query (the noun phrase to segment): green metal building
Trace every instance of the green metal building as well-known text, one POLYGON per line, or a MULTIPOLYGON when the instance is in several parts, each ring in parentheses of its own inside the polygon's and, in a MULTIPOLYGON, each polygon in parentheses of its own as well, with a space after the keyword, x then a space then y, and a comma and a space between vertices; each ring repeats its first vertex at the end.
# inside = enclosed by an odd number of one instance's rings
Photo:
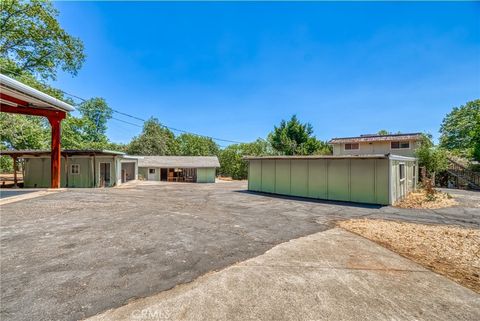
MULTIPOLYGON (((110 187, 118 185, 130 180, 134 180, 138 178, 138 160, 123 153, 119 152, 103 150, 63 150, 61 153, 61 187, 110 187)), ((50 151, 26 150, 17 150, 15 151, 1 151, 1 155, 8 155, 15 159, 23 160, 24 180, 24 187, 29 188, 43 188, 50 187, 50 151)))
POLYGON ((139 175, 139 179, 155 181, 176 182, 215 183, 216 169, 220 167, 220 166, 217 156, 134 156, 138 158, 139 175))
POLYGON ((418 180, 418 166, 416 158, 386 154, 382 155, 340 156, 284 156, 262 157, 246 157, 245 159, 249 162, 248 189, 252 191, 319 199, 387 205, 394 203, 416 188, 418 180))

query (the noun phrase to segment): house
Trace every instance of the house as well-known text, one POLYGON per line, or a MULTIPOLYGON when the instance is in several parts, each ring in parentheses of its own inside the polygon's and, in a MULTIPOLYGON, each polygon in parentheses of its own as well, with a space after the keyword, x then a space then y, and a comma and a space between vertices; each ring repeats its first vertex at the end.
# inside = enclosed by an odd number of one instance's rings
POLYGON ((215 183, 216 169, 220 167, 220 166, 217 156, 135 156, 138 157, 139 177, 140 179, 156 181, 179 182, 215 183))
POLYGON ((406 134, 370 135, 370 134, 354 137, 332 138, 329 143, 333 146, 333 155, 360 155, 383 154, 391 154, 411 157, 415 157, 415 151, 420 145, 422 138, 422 133, 408 133, 406 134))
POLYGON ((248 157, 244 158, 249 162, 248 183, 248 190, 253 191, 292 196, 339 201, 345 201, 385 205, 393 204, 415 189, 418 181, 417 173, 418 165, 416 158, 387 154, 377 154, 375 155, 340 155, 318 156, 280 156, 248 157))
MULTIPOLYGON (((60 165, 61 172, 60 187, 109 187, 119 185, 127 181, 137 179, 138 177, 138 159, 130 157, 124 153, 120 152, 104 150, 62 150, 60 165)), ((24 160, 24 187, 29 188, 41 188, 50 187, 50 168, 51 152, 38 150, 2 150, 0 154, 11 156, 12 158, 24 160)))

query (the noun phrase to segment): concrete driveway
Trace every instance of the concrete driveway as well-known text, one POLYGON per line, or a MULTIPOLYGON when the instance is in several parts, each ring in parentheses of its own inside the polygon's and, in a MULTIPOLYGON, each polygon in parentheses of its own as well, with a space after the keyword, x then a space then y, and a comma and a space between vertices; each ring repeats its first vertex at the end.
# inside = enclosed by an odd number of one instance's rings
POLYGON ((262 255, 237 264, 218 272, 208 274, 192 282, 93 317, 86 321, 217 320, 231 321, 262 320, 288 321, 301 320, 338 320, 347 321, 368 320, 372 321, 397 320, 440 320, 480 320, 480 295, 428 270, 370 241, 340 229, 335 228, 281 244, 262 255))
POLYGON ((480 208, 464 207, 441 210, 417 211, 401 210, 389 207, 380 208, 341 203, 319 202, 247 193, 245 182, 210 184, 164 184, 129 186, 125 188, 97 189, 74 189, 1 206, 1 320, 77 320, 123 305, 133 299, 149 296, 193 280, 209 271, 221 269, 240 261, 259 255, 278 244, 289 240, 329 229, 335 220, 357 217, 374 217, 476 227, 480 226, 480 208))

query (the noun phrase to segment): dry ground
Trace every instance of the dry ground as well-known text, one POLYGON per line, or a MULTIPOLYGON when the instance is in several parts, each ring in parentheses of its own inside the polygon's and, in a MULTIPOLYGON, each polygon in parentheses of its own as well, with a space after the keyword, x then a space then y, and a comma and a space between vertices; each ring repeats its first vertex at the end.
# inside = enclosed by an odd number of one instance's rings
POLYGON ((480 294, 480 230, 451 226, 429 225, 390 221, 363 219, 354 219, 346 221, 339 222, 340 227, 365 237, 382 245, 406 257, 475 291, 480 294))
POLYGON ((400 208, 429 209, 435 209, 451 207, 459 204, 450 194, 440 191, 436 191, 433 199, 429 199, 426 192, 423 190, 419 190, 411 193, 406 197, 394 205, 400 208))

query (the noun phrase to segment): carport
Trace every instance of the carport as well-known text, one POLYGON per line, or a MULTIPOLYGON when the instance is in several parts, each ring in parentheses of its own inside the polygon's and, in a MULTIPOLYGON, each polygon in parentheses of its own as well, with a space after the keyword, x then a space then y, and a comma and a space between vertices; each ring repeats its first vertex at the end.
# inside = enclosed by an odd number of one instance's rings
POLYGON ((249 162, 248 189, 254 191, 293 196, 340 201, 345 201, 385 205, 392 204, 404 197, 416 187, 418 177, 417 172, 418 168, 416 158, 385 154, 380 155, 316 156, 284 156, 262 157, 245 157, 249 162))
MULTIPOLYGON (((50 188, 59 188, 60 184, 61 166, 60 167, 61 153, 61 122, 66 116, 66 112, 74 111, 74 107, 66 103, 33 88, 0 73, 0 98, 1 106, 0 111, 3 112, 46 117, 51 125, 51 169, 50 188)), ((13 156, 14 172, 14 185, 17 185, 16 171, 17 173, 17 159, 13 156)))

